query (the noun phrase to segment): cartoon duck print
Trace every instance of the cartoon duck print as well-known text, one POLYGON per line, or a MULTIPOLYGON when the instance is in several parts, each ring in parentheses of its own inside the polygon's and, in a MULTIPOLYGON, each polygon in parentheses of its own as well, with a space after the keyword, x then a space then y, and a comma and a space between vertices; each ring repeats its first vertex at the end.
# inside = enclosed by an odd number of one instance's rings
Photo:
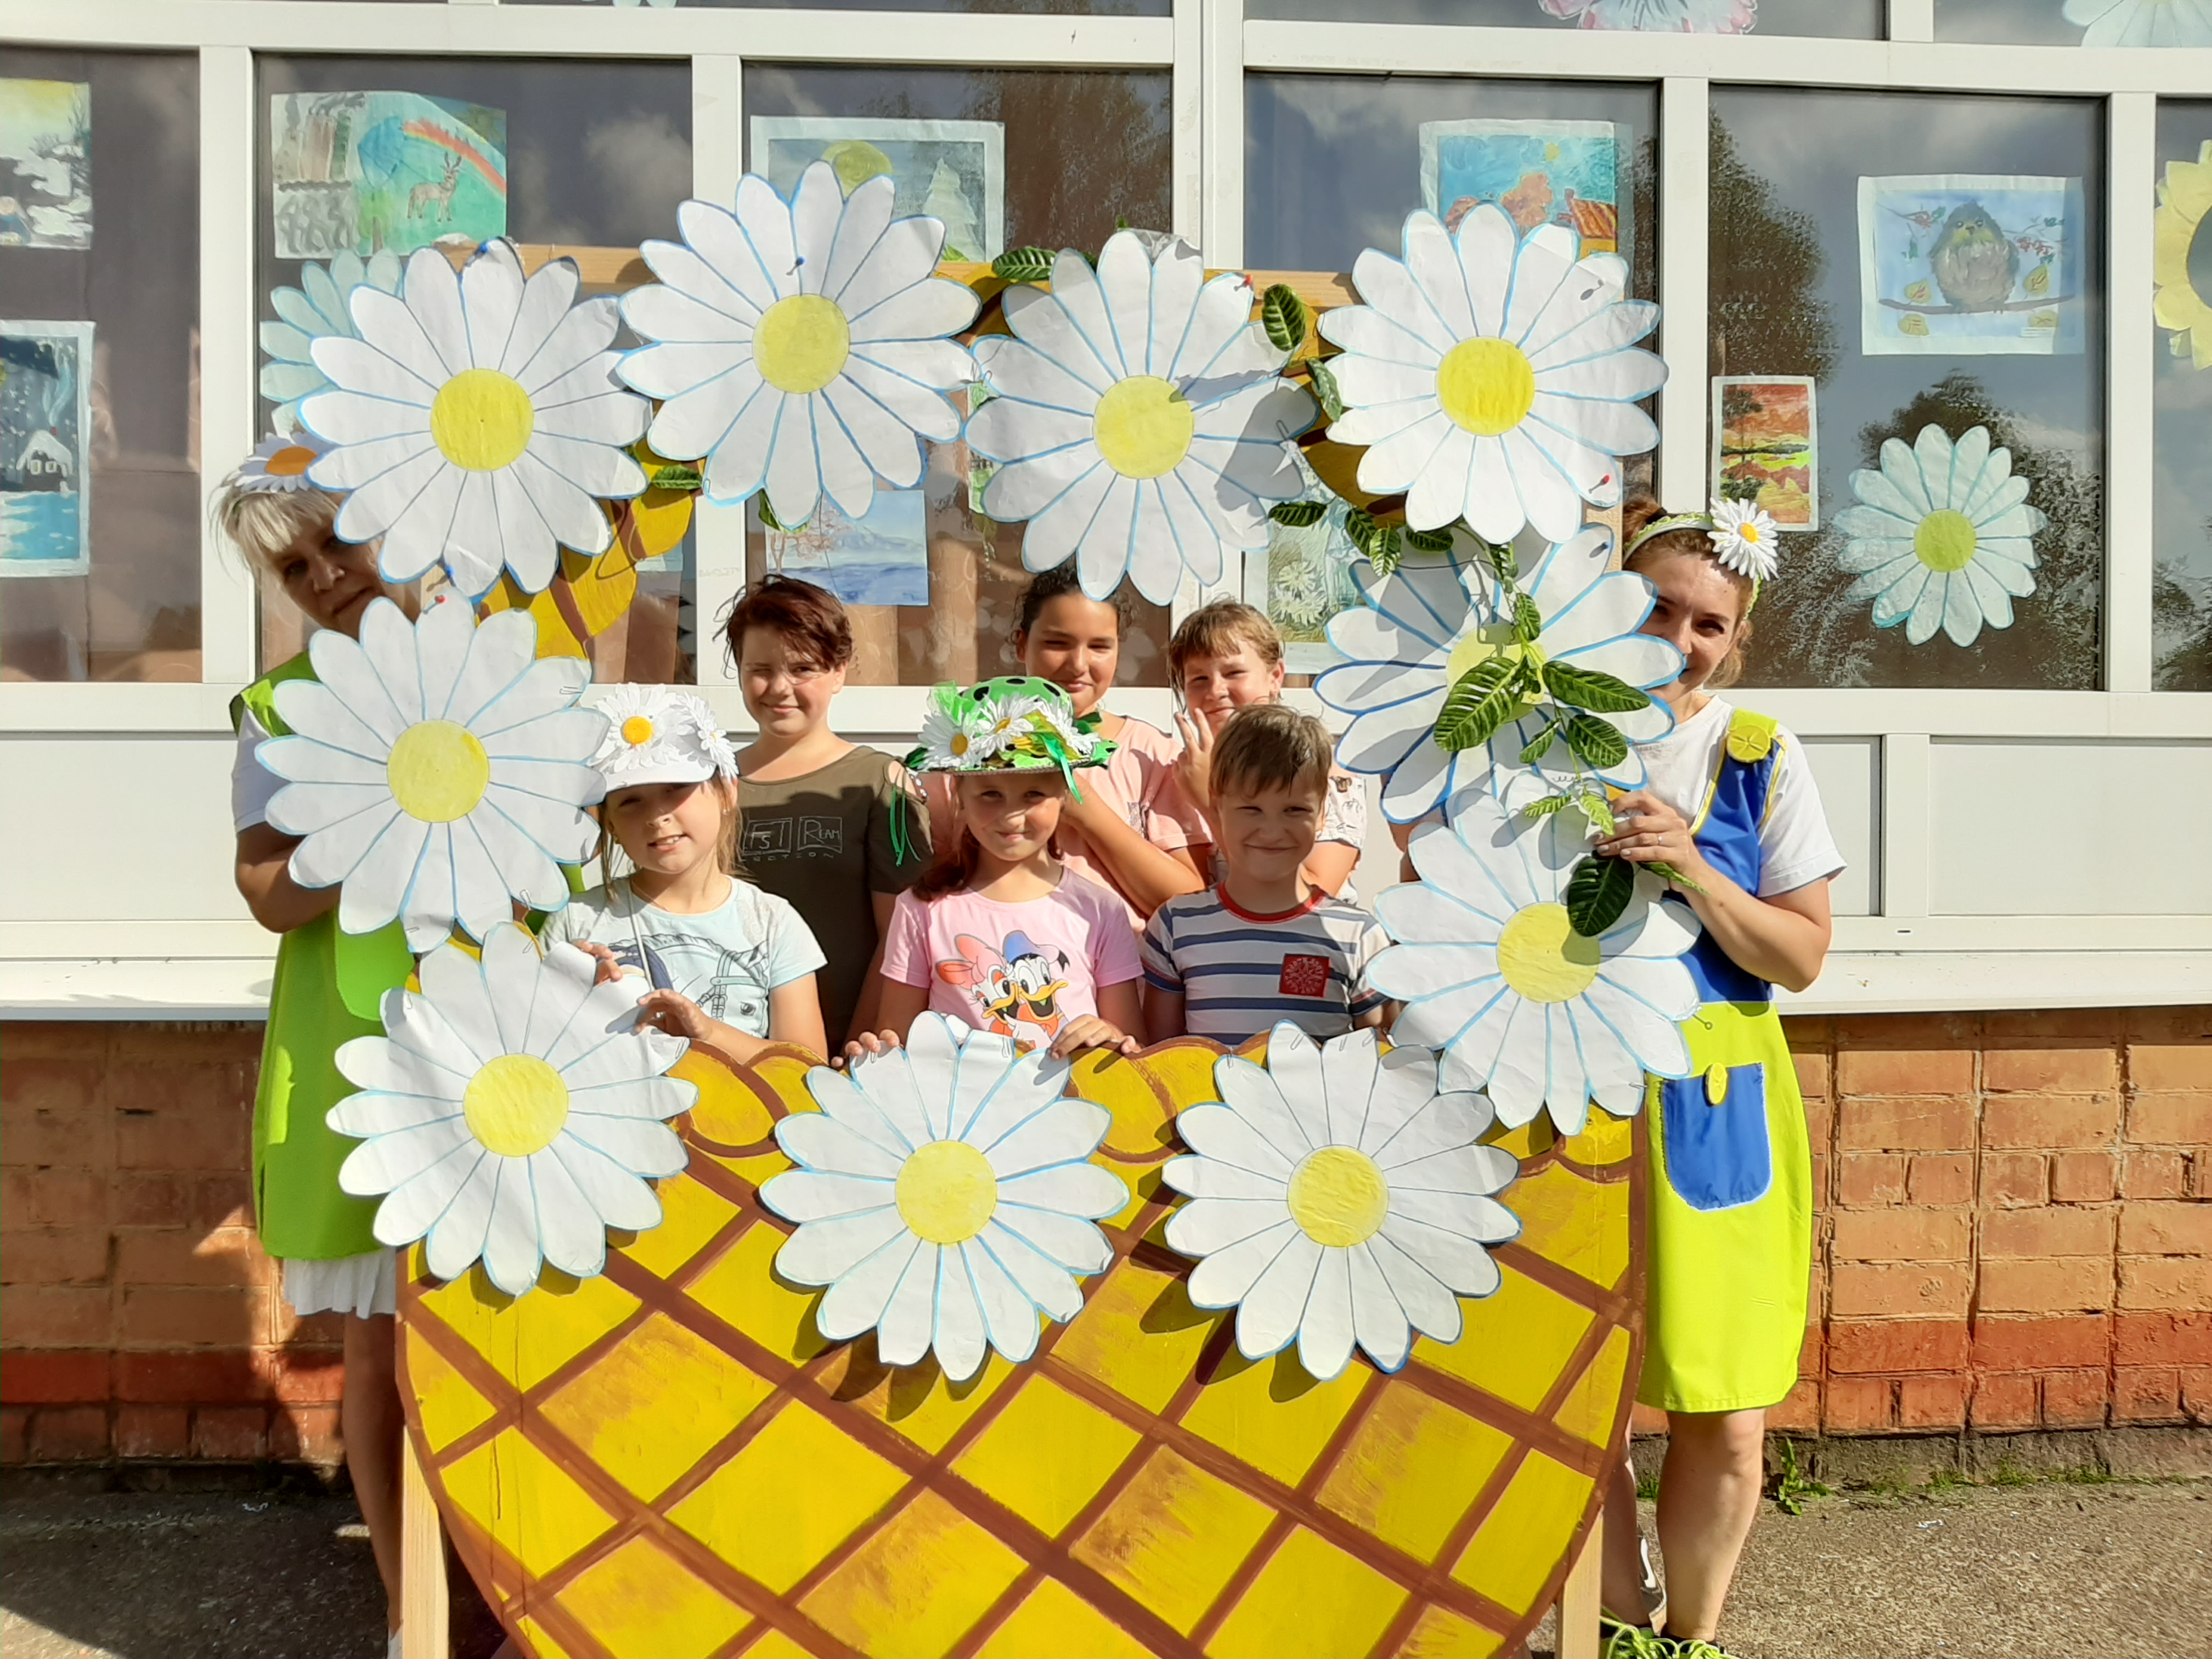
POLYGON ((1013 1038, 1022 1050, 1049 1045, 1066 1019, 1058 1000, 1068 986, 1066 953, 1040 950, 1024 932, 1015 929, 998 949, 980 938, 963 933, 955 938, 959 956, 937 963, 938 975, 947 983, 969 989, 986 1018, 987 1029, 1013 1038))

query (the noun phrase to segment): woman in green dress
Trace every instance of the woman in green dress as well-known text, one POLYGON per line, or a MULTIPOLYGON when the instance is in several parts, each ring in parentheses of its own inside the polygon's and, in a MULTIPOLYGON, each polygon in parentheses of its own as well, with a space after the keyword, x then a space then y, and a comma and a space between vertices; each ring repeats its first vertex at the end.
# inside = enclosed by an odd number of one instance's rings
MULTIPOLYGON (((279 1263, 282 1294, 298 1316, 336 1311, 345 1318, 341 1425, 347 1463, 387 1596, 391 1653, 398 1654, 402 1410, 395 1381, 396 1255, 373 1237, 374 1200, 348 1196, 338 1188, 337 1169, 355 1144, 325 1126, 326 1110, 352 1089, 334 1066, 337 1047, 356 1036, 382 1034, 377 1007, 385 991, 404 982, 414 963, 397 922, 369 935, 343 934, 336 925, 340 888, 302 888, 291 878, 288 861, 299 842, 267 822, 268 804, 284 784, 257 760, 259 744, 289 731, 274 707, 276 685, 315 676, 304 651, 250 684, 230 705, 238 742, 233 779, 237 886, 257 921, 280 936, 254 1113, 252 1191, 257 1228, 264 1250, 279 1263)), ((304 435, 267 441, 224 484, 212 508, 216 521, 266 585, 281 592, 315 627, 355 637, 373 600, 389 597, 412 617, 420 603, 416 587, 386 586, 377 570, 377 544, 345 543, 334 532, 338 501, 307 484, 305 471, 319 447, 304 435)))

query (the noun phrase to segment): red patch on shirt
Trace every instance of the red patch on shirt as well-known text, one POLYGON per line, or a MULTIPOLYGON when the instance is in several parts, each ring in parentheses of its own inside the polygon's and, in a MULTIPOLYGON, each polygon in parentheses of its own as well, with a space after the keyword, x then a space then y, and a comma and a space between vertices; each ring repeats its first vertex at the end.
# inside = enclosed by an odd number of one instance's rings
POLYGON ((1326 994, 1330 981, 1332 963, 1326 956, 1289 955, 1283 958, 1279 983, 1279 994, 1288 996, 1318 997, 1326 994))

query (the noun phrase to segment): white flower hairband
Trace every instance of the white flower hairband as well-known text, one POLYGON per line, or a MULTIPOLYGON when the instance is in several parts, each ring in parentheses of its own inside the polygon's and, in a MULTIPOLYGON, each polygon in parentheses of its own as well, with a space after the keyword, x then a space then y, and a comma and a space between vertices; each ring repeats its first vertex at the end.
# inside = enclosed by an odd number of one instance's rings
POLYGON ((1715 558, 1725 568, 1759 584, 1771 578, 1778 568, 1778 528, 1773 518, 1754 503, 1717 499, 1710 512, 1666 515, 1650 523, 1630 541, 1623 555, 1624 561, 1654 538, 1679 530, 1703 529, 1711 542, 1715 558))

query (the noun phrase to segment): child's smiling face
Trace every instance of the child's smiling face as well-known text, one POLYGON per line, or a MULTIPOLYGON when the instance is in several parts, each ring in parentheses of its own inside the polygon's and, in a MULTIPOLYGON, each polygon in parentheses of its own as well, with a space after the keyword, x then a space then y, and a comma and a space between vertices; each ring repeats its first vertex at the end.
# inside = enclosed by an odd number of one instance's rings
POLYGON ((654 783, 623 787, 609 793, 605 806, 609 825, 617 842, 639 870, 663 878, 680 878, 717 854, 724 819, 732 805, 722 787, 712 781, 700 783, 654 783))
POLYGON ((1078 716, 1091 714, 1114 682, 1121 645, 1120 618, 1113 607, 1076 592, 1066 592, 1045 601, 1030 628, 1015 639, 1027 673, 1053 681, 1066 690, 1078 716))
POLYGON ((988 856, 1008 864, 1020 864, 1047 852, 1060 817, 1066 787, 1057 773, 1006 771, 964 775, 957 781, 962 823, 988 856))
POLYGON ((1304 784, 1253 786, 1238 781, 1216 780, 1214 798, 1218 848, 1232 877, 1267 884, 1292 882, 1315 848, 1324 809, 1326 787, 1304 784))
POLYGON ((1209 730, 1217 733, 1236 709, 1251 704, 1274 702, 1281 693, 1285 672, 1280 662, 1267 664, 1249 643, 1240 641, 1230 654, 1193 657, 1183 665, 1180 686, 1186 707, 1206 720, 1209 730))

